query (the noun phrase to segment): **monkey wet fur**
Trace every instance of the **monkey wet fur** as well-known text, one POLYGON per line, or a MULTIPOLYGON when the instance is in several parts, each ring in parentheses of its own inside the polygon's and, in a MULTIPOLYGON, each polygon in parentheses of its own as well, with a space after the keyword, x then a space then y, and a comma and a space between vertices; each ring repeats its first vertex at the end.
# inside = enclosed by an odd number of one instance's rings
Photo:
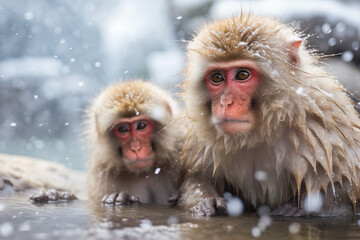
POLYGON ((155 203, 166 204, 170 196, 178 190, 179 167, 175 164, 181 149, 184 136, 184 130, 178 122, 174 121, 178 114, 177 105, 167 93, 149 82, 137 80, 115 84, 103 90, 95 100, 89 110, 87 126, 87 132, 91 153, 87 183, 88 194, 90 199, 108 204, 121 204, 141 202, 146 203, 155 203))
POLYGON ((185 162, 182 172, 183 183, 180 189, 179 206, 198 216, 210 216, 226 213, 226 201, 222 197, 226 191, 241 198, 248 208, 257 208, 264 205, 269 206, 276 214, 288 216, 300 216, 305 214, 303 204, 305 197, 311 194, 320 194, 324 200, 324 205, 319 215, 334 215, 352 213, 356 210, 356 204, 359 199, 360 147, 359 115, 354 107, 356 103, 350 98, 351 94, 328 73, 318 66, 318 57, 304 47, 304 41, 296 30, 273 19, 242 15, 213 22, 205 26, 188 45, 187 61, 182 95, 189 124, 189 128, 180 160, 185 162), (255 174, 260 171, 265 174, 266 178, 256 178, 255 174), (289 204, 294 207, 289 211, 289 204))

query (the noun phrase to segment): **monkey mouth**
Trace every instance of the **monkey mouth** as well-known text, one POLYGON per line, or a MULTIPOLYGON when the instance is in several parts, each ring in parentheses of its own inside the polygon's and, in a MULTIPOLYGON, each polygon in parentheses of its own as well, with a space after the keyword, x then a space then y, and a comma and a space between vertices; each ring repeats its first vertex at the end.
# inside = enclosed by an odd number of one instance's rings
POLYGON ((254 122, 251 118, 249 119, 244 119, 226 118, 221 118, 223 119, 219 119, 217 123, 218 127, 221 131, 221 132, 229 134, 235 134, 246 133, 250 131, 254 126, 254 122))
POLYGON ((145 163, 151 161, 151 158, 145 158, 141 159, 140 158, 133 160, 129 161, 128 159, 127 164, 130 165, 135 165, 141 163, 145 163))
POLYGON ((245 119, 234 119, 227 118, 223 119, 219 119, 221 120, 217 123, 219 124, 234 123, 242 123, 246 124, 250 123, 250 121, 245 119))
POLYGON ((147 170, 150 166, 152 166, 153 159, 151 158, 136 158, 138 159, 128 160, 127 159, 126 163, 129 169, 135 171, 147 170))

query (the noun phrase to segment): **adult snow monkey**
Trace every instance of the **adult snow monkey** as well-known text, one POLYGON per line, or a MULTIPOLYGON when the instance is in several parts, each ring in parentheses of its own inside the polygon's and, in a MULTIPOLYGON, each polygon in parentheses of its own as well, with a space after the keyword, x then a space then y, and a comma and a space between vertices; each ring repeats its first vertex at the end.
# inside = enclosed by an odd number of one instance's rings
POLYGON ((226 213, 226 202, 223 195, 226 191, 242 199, 248 208, 270 207, 275 215, 296 216, 307 214, 303 204, 306 196, 320 196, 324 201, 323 209, 316 214, 325 215, 345 214, 356 211, 356 204, 359 199, 360 147, 360 123, 357 103, 357 99, 350 93, 332 76, 317 65, 319 57, 305 48, 299 33, 291 27, 273 19, 241 14, 242 15, 213 22, 204 26, 188 45, 187 61, 182 96, 189 121, 189 128, 180 160, 186 161, 182 172, 184 180, 180 190, 179 206, 198 216, 211 216, 226 213))
POLYGON ((90 199, 111 205, 142 202, 143 203, 156 203, 163 204, 167 203, 170 196, 178 190, 179 167, 175 164, 182 146, 185 131, 179 121, 175 121, 179 112, 175 102, 168 93, 151 83, 138 80, 118 83, 104 89, 94 101, 88 112, 87 133, 91 151, 90 156, 89 171, 87 181, 87 190, 90 199))

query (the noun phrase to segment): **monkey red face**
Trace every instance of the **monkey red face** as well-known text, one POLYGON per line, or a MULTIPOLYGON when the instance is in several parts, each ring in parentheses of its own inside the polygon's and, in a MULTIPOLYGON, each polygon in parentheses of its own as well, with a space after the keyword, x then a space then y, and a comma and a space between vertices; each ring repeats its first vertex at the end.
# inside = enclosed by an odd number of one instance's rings
POLYGON ((129 168, 135 170, 140 170, 145 169, 151 166, 153 161, 152 157, 153 147, 152 149, 151 139, 153 135, 153 122, 148 118, 141 116, 136 116, 138 117, 126 118, 121 119, 115 123, 113 131, 115 136, 121 144, 125 163, 126 163, 129 168))
POLYGON ((252 103, 254 95, 258 87, 260 78, 259 70, 254 62, 249 60, 239 60, 234 62, 216 63, 212 64, 208 67, 205 78, 207 89, 211 98, 211 107, 213 119, 215 123, 223 132, 232 134, 241 133, 245 133, 249 131, 255 126, 256 120, 252 107, 252 103))

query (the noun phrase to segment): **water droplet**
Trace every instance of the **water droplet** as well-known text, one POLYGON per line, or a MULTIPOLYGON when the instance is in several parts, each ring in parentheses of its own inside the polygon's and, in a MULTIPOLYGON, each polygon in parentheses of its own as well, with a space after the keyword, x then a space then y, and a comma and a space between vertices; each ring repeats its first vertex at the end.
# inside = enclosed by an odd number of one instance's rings
POLYGON ((182 16, 178 16, 177 19, 177 20, 181 20, 182 18, 182 16))
POLYGON ((16 127, 17 125, 17 123, 15 122, 11 122, 10 125, 12 127, 16 127))

